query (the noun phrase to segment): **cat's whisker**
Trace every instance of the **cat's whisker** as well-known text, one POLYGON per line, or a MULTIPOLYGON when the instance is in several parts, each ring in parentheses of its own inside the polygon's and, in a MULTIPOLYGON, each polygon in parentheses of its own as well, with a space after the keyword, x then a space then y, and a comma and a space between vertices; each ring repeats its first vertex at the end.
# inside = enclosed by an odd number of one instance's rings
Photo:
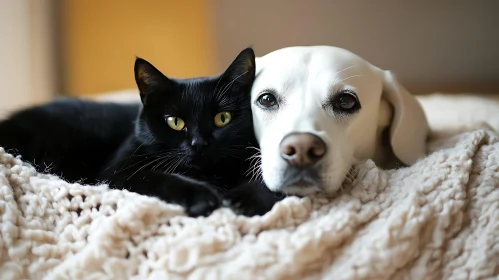
POLYGON ((261 157, 262 159, 261 153, 257 153, 255 154, 250 157, 246 159, 246 161, 250 161, 250 165, 254 164, 256 160, 261 162, 261 157))
POLYGON ((171 173, 174 165, 178 160, 179 162, 179 158, 177 156, 175 159, 174 157, 171 161, 167 162, 167 163, 164 168, 165 170, 162 172, 167 173, 171 173))
POLYGON ((252 175, 250 179, 252 181, 258 172, 260 168, 261 164, 261 160, 257 159, 253 159, 250 164, 250 168, 248 170, 246 174, 246 176, 250 174, 251 173, 252 175))
POLYGON ((233 144, 227 147, 230 148, 234 148, 242 150, 246 150, 246 147, 248 146, 242 145, 237 145, 233 144))
POLYGON ((262 180, 263 178, 261 172, 257 171, 254 173, 254 177, 253 175, 250 180, 252 181, 259 182, 257 181, 263 182, 262 180))
POLYGON ((257 173, 256 177, 259 178, 259 179, 261 183, 265 182, 263 180, 263 171, 261 167, 261 162, 259 162, 258 165, 257 169, 257 173))
POLYGON ((249 158, 250 162, 250 166, 246 172, 245 171, 244 176, 247 176, 251 174, 250 181, 252 181, 256 180, 260 177, 261 177, 262 172, 261 167, 261 155, 257 154, 256 154, 249 158))
MULTIPOLYGON (((121 172, 133 167, 142 163, 145 161, 152 159, 148 157, 149 158, 146 158, 134 163, 134 164, 128 166, 122 165, 122 168, 116 171, 117 172, 121 172)), ((109 166, 106 170, 114 166, 112 165, 110 166, 109 166)))
POLYGON ((255 150, 259 153, 261 153, 261 149, 253 146, 248 146, 250 147, 242 145, 244 147, 246 148, 244 149, 251 149, 255 150))
MULTIPOLYGON (((142 170, 148 166, 159 161, 159 160, 163 160, 159 163, 163 163, 166 161, 170 161, 175 158, 176 154, 177 155, 174 151, 169 151, 171 152, 159 152, 153 155, 151 162, 150 162, 146 164, 140 168, 133 174, 130 177, 130 178, 138 172, 142 170)), ((127 169, 133 166, 137 165, 137 163, 129 167, 127 167, 127 169)), ((154 166, 151 170, 153 170, 158 167, 154 166)), ((143 160, 138 163, 145 161, 143 160)))
POLYGON ((130 160, 135 154, 144 144, 145 143, 141 143, 130 156, 129 156, 127 161, 124 165, 126 166, 130 160))
POLYGON ((257 172, 257 168, 258 167, 254 166, 251 168, 251 172, 250 172, 251 174, 250 181, 253 181, 256 176, 257 172))
POLYGON ((168 173, 172 173, 180 166, 184 164, 185 164, 185 160, 186 158, 184 153, 179 152, 178 154, 177 152, 175 159, 166 164, 165 169, 167 169, 163 172, 168 173))
POLYGON ((157 169, 158 167, 162 165, 166 162, 167 162, 173 158, 174 157, 171 157, 167 158, 162 158, 164 159, 157 164, 151 168, 151 171, 153 171, 157 169))
MULTIPOLYGON (((124 157, 119 160, 118 161, 116 164, 125 160, 127 160, 127 162, 121 166, 124 167, 119 171, 118 172, 122 171, 141 163, 142 162, 151 158, 154 158, 160 156, 166 156, 172 153, 170 152, 172 151, 165 150, 161 150, 155 153, 147 153, 139 155, 132 155, 128 157, 124 157), (136 162, 130 166, 129 166, 125 168, 132 157, 139 157, 142 156, 146 156, 148 157, 138 162, 136 162)), ((107 170, 110 168, 114 166, 112 165, 103 170, 107 170)), ((138 148, 134 151, 135 154, 138 149, 138 148)))
POLYGON ((182 157, 179 157, 177 162, 174 166, 171 172, 173 172, 171 173, 175 172, 176 169, 181 166, 185 163, 185 159, 182 155, 182 157))
POLYGON ((248 158, 247 160, 251 160, 258 159, 262 157, 260 153, 256 154, 255 154, 248 158))
MULTIPOLYGON (((169 152, 169 151, 162 150, 155 154, 143 153, 145 154, 135 155, 135 154, 142 145, 144 145, 144 143, 142 143, 133 153, 133 154, 127 157, 122 158, 117 161, 116 164, 121 162, 125 160, 127 160, 127 162, 122 165, 123 167, 128 165, 128 164, 132 157, 139 157, 148 156, 153 157, 157 155, 157 156, 161 156, 161 153, 166 154, 170 153, 169 152)), ((111 165, 104 169, 106 171, 115 165, 111 165)), ((128 167, 120 170, 120 171, 128 169, 130 167, 128 167)), ((149 158, 147 158, 143 160, 147 160, 149 158)), ((133 166, 137 164, 132 165, 133 166)))
MULTIPOLYGON (((177 159, 178 158, 174 155, 172 155, 162 162, 160 166, 157 167, 161 167, 162 170, 163 170, 171 165, 173 162, 173 161, 177 159)), ((165 171, 163 171, 161 171, 163 172, 165 171)))
MULTIPOLYGON (((124 165, 121 165, 124 167, 116 172, 121 172, 133 167, 134 167, 144 162, 145 161, 154 159, 158 157, 163 157, 161 158, 169 157, 173 157, 174 155, 174 154, 166 152, 167 153, 160 152, 158 153, 149 155, 151 156, 150 157, 146 158, 134 163, 134 164, 128 166, 124 165)), ((108 169, 112 167, 111 165, 108 169)))
POLYGON ((222 74, 218 80, 213 93, 217 93, 217 90, 221 80, 222 80, 226 72, 222 73, 222 74))
POLYGON ((162 159, 163 158, 157 158, 155 159, 150 162, 145 164, 134 172, 134 173, 127 178, 128 181, 131 178, 137 173, 154 163, 162 159))
POLYGON ((170 174, 171 174, 171 172, 173 165, 178 159, 176 159, 166 164, 165 169, 163 172, 163 173, 170 174))
POLYGON ((261 183, 263 185, 265 184, 263 178, 263 170, 260 168, 262 167, 258 168, 258 171, 255 178, 256 180, 254 181, 257 181, 261 183))

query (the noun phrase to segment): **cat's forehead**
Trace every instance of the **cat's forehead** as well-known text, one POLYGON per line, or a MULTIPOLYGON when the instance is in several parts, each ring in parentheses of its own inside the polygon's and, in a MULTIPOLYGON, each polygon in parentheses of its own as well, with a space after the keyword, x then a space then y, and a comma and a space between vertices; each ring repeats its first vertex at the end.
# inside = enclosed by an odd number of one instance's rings
POLYGON ((205 78, 196 78, 181 80, 173 80, 173 86, 168 94, 165 106, 169 114, 196 115, 207 113, 212 113, 213 109, 240 110, 246 103, 250 104, 250 95, 248 89, 246 94, 239 88, 230 84, 225 84, 217 77, 207 77, 205 78))
POLYGON ((177 81, 177 86, 179 93, 183 96, 192 98, 198 96, 204 96, 209 95, 214 92, 218 81, 211 77, 209 78, 194 78, 177 81))
POLYGON ((204 78, 196 78, 184 80, 178 84, 178 93, 180 93, 182 101, 190 103, 201 106, 206 103, 211 104, 221 100, 224 97, 234 96, 235 95, 239 97, 240 93, 234 92, 231 84, 226 84, 222 83, 218 77, 208 77, 204 78))
POLYGON ((195 78, 197 79, 175 80, 174 85, 169 92, 165 92, 165 101, 164 108, 170 113, 174 113, 178 114, 183 113, 200 113, 213 106, 215 99, 215 93, 216 83, 204 78, 195 78))
POLYGON ((181 86, 179 93, 181 97, 181 102, 185 104, 190 104, 197 107, 203 107, 203 105, 207 105, 211 103, 215 96, 215 84, 208 82, 190 82, 192 83, 187 83, 181 86))

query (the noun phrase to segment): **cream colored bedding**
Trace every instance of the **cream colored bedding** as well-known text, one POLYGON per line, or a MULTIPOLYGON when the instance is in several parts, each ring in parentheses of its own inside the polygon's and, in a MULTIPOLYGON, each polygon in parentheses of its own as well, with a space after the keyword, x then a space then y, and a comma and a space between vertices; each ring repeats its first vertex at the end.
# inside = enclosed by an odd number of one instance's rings
POLYGON ((237 216, 227 209, 220 209, 209 217, 194 219, 184 216, 181 208, 155 199, 124 191, 108 190, 106 186, 91 187, 67 183, 55 177, 38 173, 30 166, 0 150, 0 279, 299 279, 497 279, 499 274, 499 138, 495 131, 499 131, 499 103, 481 97, 450 97, 435 95, 420 98, 433 129, 429 145, 430 155, 410 167, 396 170, 380 170, 371 160, 356 166, 356 180, 344 184, 342 192, 335 197, 288 198, 276 205, 272 211, 262 217, 248 218, 237 216))

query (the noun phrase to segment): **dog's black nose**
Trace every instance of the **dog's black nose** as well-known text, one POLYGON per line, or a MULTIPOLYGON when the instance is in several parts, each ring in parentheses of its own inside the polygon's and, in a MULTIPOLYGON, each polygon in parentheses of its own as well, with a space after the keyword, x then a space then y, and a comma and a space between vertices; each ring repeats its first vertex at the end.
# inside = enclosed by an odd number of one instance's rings
POLYGON ((313 134, 309 133, 291 133, 284 137, 280 144, 281 157, 288 162, 291 166, 300 167, 308 167, 314 164, 318 161, 325 155, 326 151, 326 146, 323 140, 317 136, 313 134))

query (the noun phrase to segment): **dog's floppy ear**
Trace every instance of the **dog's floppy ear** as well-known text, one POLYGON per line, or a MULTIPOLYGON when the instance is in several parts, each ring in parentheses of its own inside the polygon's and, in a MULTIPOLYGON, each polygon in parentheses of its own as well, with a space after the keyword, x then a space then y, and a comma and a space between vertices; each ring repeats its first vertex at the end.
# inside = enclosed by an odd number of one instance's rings
POLYGON ((405 164, 409 165, 426 155, 426 142, 429 129, 426 117, 420 104, 397 80, 393 73, 389 71, 382 71, 383 81, 383 97, 394 107, 394 112, 390 129, 390 143, 395 156, 405 164))

